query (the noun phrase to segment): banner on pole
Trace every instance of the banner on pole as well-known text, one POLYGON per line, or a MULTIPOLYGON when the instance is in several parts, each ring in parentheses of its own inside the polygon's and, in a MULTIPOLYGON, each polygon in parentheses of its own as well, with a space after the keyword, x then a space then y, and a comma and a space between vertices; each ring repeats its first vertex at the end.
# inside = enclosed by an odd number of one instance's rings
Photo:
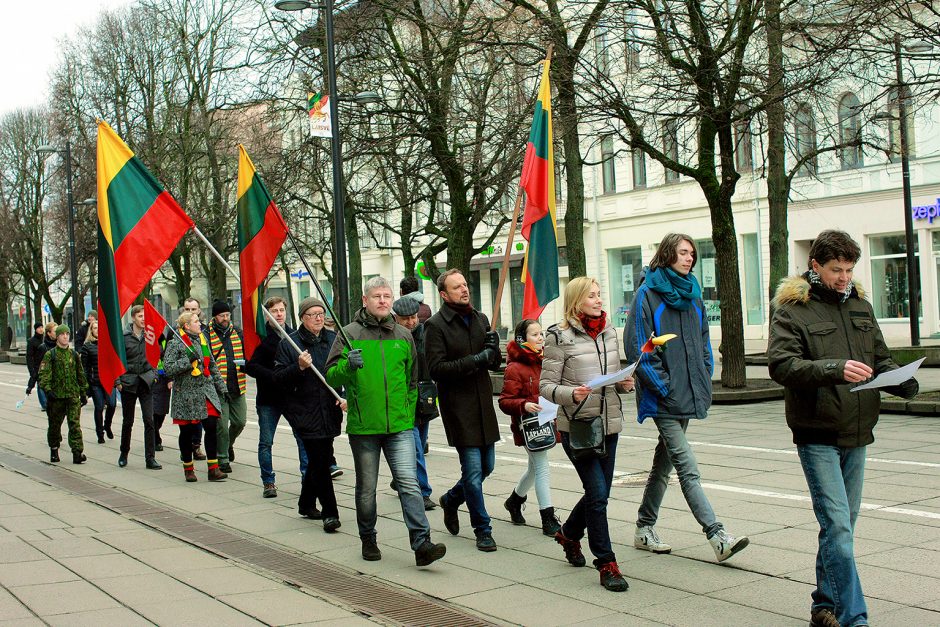
POLYGON ((311 136, 332 138, 332 130, 329 103, 329 95, 321 92, 314 93, 308 93, 308 111, 311 136))

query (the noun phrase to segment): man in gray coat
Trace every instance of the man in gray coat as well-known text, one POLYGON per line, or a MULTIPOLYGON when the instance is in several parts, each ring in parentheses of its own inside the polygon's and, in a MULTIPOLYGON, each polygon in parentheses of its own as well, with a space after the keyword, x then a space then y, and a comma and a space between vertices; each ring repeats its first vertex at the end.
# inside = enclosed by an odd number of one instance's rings
POLYGON ((156 470, 163 468, 155 459, 155 434, 153 418, 153 400, 151 388, 156 378, 156 371, 147 360, 144 333, 144 305, 134 305, 131 310, 132 321, 124 336, 125 343, 127 371, 117 381, 117 388, 120 393, 123 417, 119 460, 118 466, 126 467, 135 416, 135 406, 139 401, 144 425, 144 443, 147 469, 156 470))
POLYGON ((444 513, 445 526, 453 536, 459 533, 458 507, 466 501, 476 538, 477 549, 486 552, 497 550, 485 505, 482 485, 484 480, 493 470, 495 463, 495 444, 500 438, 494 407, 492 386, 488 371, 499 367, 501 360, 498 335, 490 330, 486 316, 471 307, 469 287, 460 270, 453 269, 445 272, 438 279, 437 284, 444 306, 426 322, 425 348, 427 361, 431 376, 438 385, 440 410, 449 445, 456 447, 461 463, 461 478, 439 501, 444 513))

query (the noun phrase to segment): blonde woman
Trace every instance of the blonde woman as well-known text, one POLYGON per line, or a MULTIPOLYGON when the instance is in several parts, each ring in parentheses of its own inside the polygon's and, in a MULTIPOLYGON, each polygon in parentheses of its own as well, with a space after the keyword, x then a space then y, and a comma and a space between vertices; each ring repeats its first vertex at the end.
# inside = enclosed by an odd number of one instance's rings
POLYGON ((608 590, 619 592, 627 590, 628 584, 620 572, 611 544, 607 516, 607 505, 613 476, 618 438, 623 422, 622 404, 618 393, 633 390, 633 380, 629 377, 613 385, 593 389, 585 384, 600 375, 620 369, 620 352, 616 333, 602 307, 600 286, 594 278, 578 277, 568 283, 564 296, 564 319, 547 330, 540 382, 540 394, 560 405, 556 421, 564 449, 582 481, 584 493, 554 538, 564 548, 566 559, 574 566, 584 566, 586 562, 580 547, 580 539, 587 533, 589 548, 595 557, 594 565, 600 572, 600 583, 608 590), (581 432, 591 425, 600 427, 601 438, 595 451, 574 446, 585 442, 572 442, 572 427, 581 432))

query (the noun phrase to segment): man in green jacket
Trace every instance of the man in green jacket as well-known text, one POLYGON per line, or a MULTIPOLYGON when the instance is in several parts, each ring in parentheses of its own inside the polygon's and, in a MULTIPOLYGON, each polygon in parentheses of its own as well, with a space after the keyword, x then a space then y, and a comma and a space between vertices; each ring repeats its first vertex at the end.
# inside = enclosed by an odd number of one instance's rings
POLYGON ((425 566, 442 557, 447 549, 444 545, 432 543, 422 495, 417 482, 415 448, 412 434, 417 396, 417 357, 415 345, 410 332, 396 323, 391 315, 392 291, 388 281, 381 277, 373 277, 364 285, 361 309, 356 313, 354 321, 343 329, 353 346, 347 346, 342 334, 338 334, 327 359, 327 380, 333 387, 346 389, 348 406, 347 433, 354 460, 356 476, 355 499, 363 559, 370 561, 382 559, 377 545, 375 527, 377 518, 375 493, 378 477, 379 453, 383 452, 397 486, 403 515, 418 566, 425 566))
MULTIPOLYGON (((876 389, 851 391, 855 384, 898 367, 892 360, 872 310, 859 285, 852 280, 854 266, 860 256, 860 247, 846 232, 827 230, 818 235, 810 249, 808 273, 782 281, 774 298, 776 309, 771 323, 768 351, 770 376, 785 387, 786 420, 792 432, 820 528, 816 568, 817 584, 812 596, 811 625, 818 627, 855 627, 869 624, 867 610, 854 559, 853 535, 862 495, 866 447, 874 441, 873 432, 880 410, 880 392, 876 389)), ((918 382, 912 378, 900 385, 886 388, 886 392, 910 398, 918 393, 918 382)))
POLYGON ((73 455, 73 463, 80 464, 87 460, 83 452, 83 441, 80 422, 81 407, 87 403, 88 387, 84 371, 77 354, 69 345, 70 329, 67 325, 62 324, 55 329, 56 341, 55 347, 46 352, 39 367, 38 374, 40 388, 45 391, 47 399, 48 429, 47 437, 50 450, 50 462, 59 462, 58 450, 62 439, 61 430, 62 422, 67 419, 68 429, 68 442, 73 455))

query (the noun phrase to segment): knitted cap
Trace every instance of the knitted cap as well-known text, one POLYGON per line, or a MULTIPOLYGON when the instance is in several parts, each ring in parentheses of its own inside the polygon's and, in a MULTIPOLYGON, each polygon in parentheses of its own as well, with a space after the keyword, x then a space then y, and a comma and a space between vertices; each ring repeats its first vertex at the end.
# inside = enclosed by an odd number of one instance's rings
POLYGON ((314 297, 309 297, 302 300, 298 308, 298 316, 302 317, 307 310, 313 307, 318 306, 325 312, 326 308, 322 301, 314 297))
POLYGON ((56 327, 55 332, 56 336, 63 334, 70 334, 70 330, 69 326, 65 324, 61 324, 56 327))
POLYGON ((227 302, 221 301, 215 301, 212 306, 212 318, 223 313, 230 313, 231 309, 227 302))
POLYGON ((392 309, 395 314, 402 317, 407 317, 418 314, 419 309, 419 303, 414 299, 407 296, 405 296, 393 302, 392 309))

